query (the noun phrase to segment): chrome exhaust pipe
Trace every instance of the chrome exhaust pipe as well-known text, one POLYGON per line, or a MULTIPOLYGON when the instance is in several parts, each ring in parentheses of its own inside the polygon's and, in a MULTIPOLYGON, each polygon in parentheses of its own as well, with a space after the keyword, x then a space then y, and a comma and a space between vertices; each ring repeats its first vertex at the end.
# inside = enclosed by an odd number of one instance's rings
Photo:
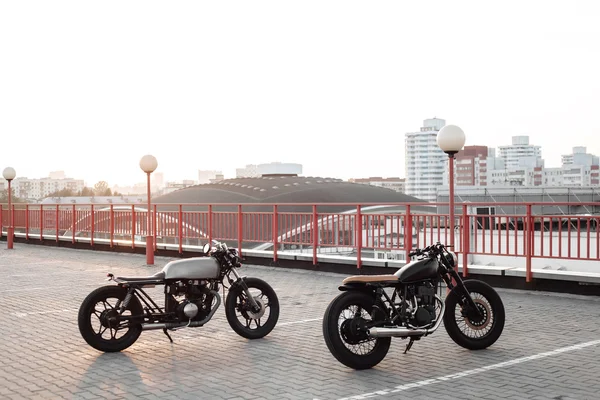
POLYGON ((378 338, 387 337, 401 337, 418 336, 422 336, 427 333, 427 329, 411 329, 403 327, 391 328, 377 327, 369 329, 368 334, 369 336, 378 338))
POLYGON ((443 318, 445 310, 445 303, 439 296, 435 295, 436 298, 441 305, 441 308, 436 321, 434 325, 431 329, 426 329, 418 328, 414 329, 403 327, 386 328, 384 327, 375 327, 368 330, 367 334, 371 337, 379 338, 382 337, 402 337, 421 336, 425 336, 431 334, 436 331, 439 327, 443 318))
POLYGON ((148 330, 169 329, 173 329, 178 327, 182 327, 187 325, 187 323, 154 323, 150 324, 144 324, 142 325, 142 329, 143 331, 148 330))
POLYGON ((211 290, 210 293, 214 295, 217 301, 215 305, 204 319, 200 321, 192 321, 180 323, 160 323, 142 324, 142 330, 149 330, 166 329, 173 330, 182 328, 193 327, 199 327, 204 325, 211 319, 221 303, 221 298, 218 292, 211 290))

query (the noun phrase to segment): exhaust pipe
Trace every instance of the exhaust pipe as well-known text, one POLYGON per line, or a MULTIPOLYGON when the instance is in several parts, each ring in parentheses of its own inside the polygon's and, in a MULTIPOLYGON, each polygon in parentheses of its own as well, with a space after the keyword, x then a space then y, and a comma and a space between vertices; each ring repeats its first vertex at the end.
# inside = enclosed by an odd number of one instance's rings
POLYGON ((211 289, 210 293, 214 295, 217 301, 215 305, 204 319, 200 321, 194 321, 179 323, 172 322, 170 323, 160 323, 142 324, 142 331, 147 330, 168 329, 170 330, 175 329, 191 327, 199 327, 204 325, 211 319, 221 303, 221 299, 219 293, 211 289))
POLYGON ((431 329, 424 329, 420 328, 412 329, 404 327, 384 328, 386 327, 375 327, 368 330, 367 334, 371 337, 379 338, 382 337, 401 337, 424 336, 431 334, 437 330, 441 323, 445 310, 445 304, 442 299, 435 295, 436 298, 441 305, 441 309, 438 315, 438 317, 434 325, 431 329))
POLYGON ((378 338, 389 337, 399 337, 420 336, 424 336, 429 331, 426 329, 411 329, 403 327, 392 328, 374 327, 369 330, 368 333, 369 336, 378 338))

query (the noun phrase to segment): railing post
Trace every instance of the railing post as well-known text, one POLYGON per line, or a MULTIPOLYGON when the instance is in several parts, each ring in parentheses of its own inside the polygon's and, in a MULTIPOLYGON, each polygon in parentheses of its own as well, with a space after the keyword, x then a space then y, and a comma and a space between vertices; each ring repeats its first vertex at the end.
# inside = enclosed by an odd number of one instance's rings
POLYGON ((158 217, 157 208, 157 204, 153 205, 153 210, 152 221, 153 231, 152 248, 153 252, 156 252, 157 248, 157 221, 158 217))
POLYGON ((412 249, 412 232, 413 228, 412 223, 411 206, 406 204, 405 208, 405 212, 404 235, 404 246, 406 253, 406 262, 408 263, 410 260, 409 254, 412 249))
POLYGON ((526 246, 525 253, 526 251, 526 282, 531 282, 532 276, 531 266, 532 258, 532 235, 531 233, 533 229, 532 218, 532 214, 531 204, 527 204, 526 209, 527 209, 526 220, 527 222, 524 231, 526 246))
POLYGON ((312 228, 311 233, 312 231, 313 259, 313 265, 317 265, 317 250, 319 241, 318 222, 317 206, 313 204, 312 209, 312 228))
POLYGON ((137 223, 136 218, 135 206, 133 204, 131 207, 131 245, 133 250, 135 247, 136 224, 137 223))
POLYGON ((26 240, 29 240, 29 204, 26 204, 26 208, 25 223, 25 236, 26 240))
POLYGON ((212 205, 208 205, 208 240, 212 247, 212 205))
POLYGON ((3 208, 1 203, 0 205, 0 237, 2 236, 3 228, 3 208))
POLYGON ((243 226, 243 220, 242 205, 238 205, 238 253, 241 258, 242 256, 243 226))
POLYGON ((92 203, 91 208, 91 224, 90 241, 90 245, 93 246, 94 244, 94 229, 95 221, 94 210, 94 206, 92 203))
POLYGON ((273 212, 272 219, 273 217, 272 226, 273 233, 272 231, 273 251, 273 261, 277 263, 277 259, 278 239, 277 241, 278 235, 278 214, 277 205, 273 205, 273 212))
POLYGON ((182 206, 180 203, 178 211, 178 235, 179 253, 181 254, 183 251, 183 213, 182 206))
POLYGON ((359 270, 362 266, 362 219, 361 206, 357 205, 356 219, 357 219, 356 223, 357 245, 357 267, 359 270))
POLYGON ((110 233, 109 232, 110 242, 110 246, 112 249, 114 242, 114 213, 113 204, 110 205, 109 223, 109 227, 110 233))
POLYGON ((57 243, 59 240, 59 225, 60 221, 59 214, 59 206, 57 203, 56 207, 56 211, 55 220, 56 225, 55 234, 56 238, 55 239, 57 243))
POLYGON ((72 206, 72 227, 71 225, 72 233, 72 242, 73 244, 75 243, 75 239, 76 221, 76 208, 74 203, 72 206))
POLYGON ((14 213, 15 209, 15 205, 13 202, 9 208, 9 229, 7 241, 8 248, 12 249, 15 235, 14 236, 15 222, 14 213))
POLYGON ((463 238, 461 246, 463 260, 463 277, 467 278, 468 274, 468 258, 470 247, 470 218, 468 214, 468 208, 466 204, 462 204, 462 216, 463 214, 462 223, 462 234, 463 238))

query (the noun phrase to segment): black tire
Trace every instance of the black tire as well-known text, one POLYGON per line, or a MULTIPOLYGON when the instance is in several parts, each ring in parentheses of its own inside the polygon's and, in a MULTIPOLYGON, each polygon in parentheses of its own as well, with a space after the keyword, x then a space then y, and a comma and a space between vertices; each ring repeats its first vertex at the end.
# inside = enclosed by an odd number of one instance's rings
MULTIPOLYGON (((340 315, 349 306, 356 305, 368 312, 371 317, 373 316, 373 306, 375 302, 374 298, 366 293, 354 291, 348 291, 342 293, 333 299, 326 309, 322 323, 324 340, 329 350, 338 361, 346 366, 357 370, 368 369, 373 367, 382 361, 388 353, 391 341, 391 337, 383 338, 368 338, 367 341, 374 341, 374 346, 372 350, 366 354, 356 354, 346 347, 347 342, 349 346, 357 343, 351 343, 342 337, 340 322, 340 315)), ((342 324, 348 323, 354 319, 346 318, 342 324)), ((385 318, 382 315, 377 317, 385 318)), ((364 340, 359 343, 365 343, 364 340)))
POLYGON ((478 280, 467 280, 463 283, 471 295, 477 303, 481 310, 485 312, 483 320, 479 321, 473 321, 466 317, 460 316, 460 306, 459 302, 460 298, 459 289, 455 288, 450 292, 445 301, 446 309, 444 315, 444 325, 447 332, 454 342, 463 347, 470 350, 478 350, 487 348, 496 342, 500 336, 503 330, 505 322, 505 311, 502 300, 496 291, 486 283, 478 280), (479 337, 469 337, 460 329, 459 322, 464 322, 466 328, 478 333, 479 337), (489 330, 484 331, 490 324, 491 326, 489 330))
POLYGON ((229 290, 225 304, 225 312, 228 323, 235 332, 241 336, 248 339, 257 339, 262 338, 270 333, 276 325, 279 315, 279 302, 276 293, 268 283, 258 278, 243 278, 246 284, 250 290, 255 289, 260 290, 263 296, 252 296, 256 299, 258 297, 261 304, 261 310, 257 313, 252 313, 249 308, 249 304, 247 301, 247 296, 240 284, 234 284, 229 290), (245 324, 241 323, 236 313, 238 310, 245 320, 245 324), (261 319, 268 310, 269 314, 265 324, 261 319), (263 299, 266 295, 267 302, 263 299), (255 328, 251 327, 254 322, 255 328))
MULTIPOLYGON (((78 315, 78 323, 80 332, 84 340, 92 347, 100 351, 107 352, 119 352, 129 347, 137 340, 141 333, 142 329, 140 323, 132 323, 128 326, 125 334, 117 338, 116 334, 122 330, 117 328, 113 336, 113 329, 104 325, 102 321, 108 321, 102 316, 109 312, 119 313, 115 311, 111 311, 111 305, 113 308, 116 302, 106 303, 106 299, 118 299, 122 301, 126 298, 127 289, 119 286, 103 286, 93 291, 85 298, 80 307, 78 315), (100 310, 96 307, 98 303, 103 303, 104 310, 100 310), (112 337, 107 339, 102 336, 108 331, 112 337), (94 320, 98 325, 98 331, 91 325, 94 320)), ((133 296, 126 309, 125 314, 128 310, 132 315, 142 315, 143 311, 142 307, 137 297, 133 296)))

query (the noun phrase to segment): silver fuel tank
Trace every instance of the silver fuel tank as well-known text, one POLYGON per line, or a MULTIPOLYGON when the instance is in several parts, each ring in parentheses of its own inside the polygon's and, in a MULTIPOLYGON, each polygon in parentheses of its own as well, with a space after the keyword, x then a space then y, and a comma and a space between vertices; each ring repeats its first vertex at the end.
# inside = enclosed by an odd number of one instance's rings
POLYGON ((212 257, 194 257, 180 260, 172 261, 166 264, 162 270, 165 274, 165 279, 213 279, 219 277, 220 268, 218 262, 212 257))

